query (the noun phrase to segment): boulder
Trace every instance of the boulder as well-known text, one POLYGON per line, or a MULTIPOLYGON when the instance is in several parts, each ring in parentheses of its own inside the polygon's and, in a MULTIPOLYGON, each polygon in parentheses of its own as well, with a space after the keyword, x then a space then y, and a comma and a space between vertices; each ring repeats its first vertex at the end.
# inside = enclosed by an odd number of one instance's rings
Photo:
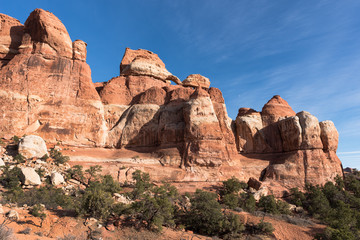
POLYGON ((136 75, 150 76, 156 79, 158 79, 168 83, 171 81, 173 81, 178 84, 181 83, 179 79, 171 74, 165 67, 165 65, 158 56, 158 55, 150 51, 142 49, 134 50, 127 48, 124 55, 120 65, 120 75, 125 76, 131 75, 138 76, 136 75))
POLYGON ((259 201, 262 196, 267 196, 269 194, 269 190, 268 188, 264 186, 264 187, 261 188, 253 194, 254 197, 256 201, 259 201))
POLYGON ((250 177, 247 183, 248 185, 248 187, 255 188, 253 189, 259 190, 262 184, 260 181, 252 177, 250 177))
POLYGON ((21 168, 21 180, 24 185, 27 185, 36 186, 41 184, 41 180, 39 175, 37 173, 34 168, 28 167, 23 167, 25 168, 21 168))
POLYGON ((61 174, 57 172, 53 172, 51 175, 51 180, 52 184, 56 186, 64 183, 65 182, 64 178, 61 174))
POLYGON ((332 151, 336 152, 338 146, 338 142, 339 136, 338 132, 333 122, 329 120, 327 120, 319 123, 321 131, 321 140, 325 151, 332 151))
POLYGON ((26 158, 40 158, 44 156, 44 155, 48 153, 45 141, 40 137, 35 135, 29 135, 20 139, 18 147, 18 152, 26 158))
POLYGON ((5 163, 1 157, 0 159, 0 167, 6 166, 5 165, 5 163))
POLYGON ((15 210, 12 209, 10 210, 6 213, 6 217, 11 220, 16 222, 17 221, 21 220, 20 219, 18 212, 15 210))
POLYGON ((190 74, 186 79, 182 81, 182 85, 184 86, 193 87, 200 87, 208 89, 210 86, 210 80, 207 78, 199 74, 190 74))

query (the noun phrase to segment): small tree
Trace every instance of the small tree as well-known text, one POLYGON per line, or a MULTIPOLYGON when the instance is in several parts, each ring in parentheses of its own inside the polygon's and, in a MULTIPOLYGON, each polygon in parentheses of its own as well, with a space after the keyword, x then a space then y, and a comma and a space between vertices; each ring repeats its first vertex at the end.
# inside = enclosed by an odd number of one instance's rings
POLYGON ((240 191, 240 189, 244 189, 247 188, 247 184, 245 182, 241 181, 235 177, 233 175, 233 177, 223 182, 223 195, 229 194, 232 193, 236 193, 240 191))
POLYGON ((87 216, 94 217, 98 219, 105 219, 109 216, 111 208, 113 201, 112 197, 110 193, 105 191, 99 182, 92 182, 89 187, 87 187, 81 201, 81 206, 79 210, 78 208, 78 212, 87 216))
POLYGON ((147 191, 152 187, 152 184, 150 182, 150 177, 148 173, 144 173, 139 170, 137 170, 132 174, 134 181, 135 179, 135 185, 133 190, 131 194, 132 199, 137 199, 139 198, 147 191))

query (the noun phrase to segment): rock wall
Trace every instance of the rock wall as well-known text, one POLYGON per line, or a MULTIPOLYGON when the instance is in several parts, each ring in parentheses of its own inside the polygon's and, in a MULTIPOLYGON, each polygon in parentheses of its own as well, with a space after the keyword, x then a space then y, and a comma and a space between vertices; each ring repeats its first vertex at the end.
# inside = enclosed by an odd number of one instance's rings
MULTIPOLYGON (((210 80, 198 74, 191 74, 182 82, 168 71, 158 55, 147 50, 140 49, 136 50, 126 49, 120 65, 120 75, 102 83, 92 83, 90 67, 86 63, 86 42, 79 40, 72 41, 65 27, 58 18, 48 11, 37 9, 30 14, 24 25, 13 18, 0 13, 0 117, 0 132, 2 136, 30 134, 39 135, 49 143, 61 142, 71 146, 118 148, 125 148, 140 152, 154 153, 154 157, 172 155, 171 160, 161 161, 162 165, 192 169, 199 167, 206 169, 233 169, 236 176, 247 176, 245 172, 238 171, 234 166, 246 165, 246 154, 276 154, 280 156, 270 161, 268 167, 264 170, 262 162, 257 168, 252 170, 254 177, 267 181, 273 181, 287 187, 302 186, 306 183, 322 183, 341 173, 341 164, 336 155, 338 136, 335 126, 331 121, 318 122, 317 118, 306 112, 295 113, 284 99, 279 96, 273 97, 260 112, 247 108, 241 108, 235 122, 229 118, 221 91, 210 86, 210 80)), ((227 175, 219 171, 219 175, 227 175)))

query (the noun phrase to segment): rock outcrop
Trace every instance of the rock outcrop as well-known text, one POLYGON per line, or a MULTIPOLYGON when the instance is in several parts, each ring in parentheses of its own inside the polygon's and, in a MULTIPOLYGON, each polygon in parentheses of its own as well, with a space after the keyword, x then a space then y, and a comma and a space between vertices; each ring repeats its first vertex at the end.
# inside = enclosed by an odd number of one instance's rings
MULTIPOLYGON (((1 136, 14 135, 38 135, 51 144, 59 142, 67 146, 124 149, 142 153, 152 153, 152 160, 171 170, 166 180, 177 180, 182 176, 182 181, 207 181, 212 178, 218 181, 230 174, 246 180, 250 177, 265 182, 271 181, 285 187, 302 187, 306 183, 323 183, 341 173, 341 164, 336 155, 338 140, 338 134, 334 125, 331 121, 318 122, 317 118, 306 112, 295 113, 286 101, 279 96, 274 96, 263 108, 261 112, 246 108, 241 108, 234 122, 228 116, 224 99, 220 90, 210 86, 210 80, 198 74, 191 74, 182 82, 167 70, 164 63, 157 54, 141 49, 136 50, 126 49, 120 65, 120 74, 104 83, 92 83, 90 67, 86 64, 87 44, 81 40, 72 41, 65 27, 58 18, 48 11, 37 9, 30 14, 24 25, 14 18, 0 14, 0 114, 0 132, 1 136), (256 166, 247 167, 251 154, 255 156, 256 166), (255 154, 262 154, 266 160, 255 154)), ((28 155, 24 152, 25 157, 42 157, 40 153, 28 155)), ((158 171, 158 165, 154 165, 152 169, 158 171)), ((156 172, 157 177, 167 175, 156 172)))
POLYGON ((209 79, 205 77, 200 75, 201 74, 192 74, 188 76, 182 83, 183 86, 196 87, 201 87, 207 89, 210 87, 210 81, 209 79))
MULTIPOLYGON (((7 64, 2 66, 0 70, 0 103, 2 107, 0 111, 0 132, 4 134, 21 135, 35 133, 50 142, 60 141, 65 143, 79 145, 104 145, 105 126, 103 116, 103 105, 92 83, 90 67, 85 62, 86 53, 85 44, 78 40, 72 43, 66 29, 59 19, 49 12, 37 8, 31 13, 24 26, 17 22, 12 23, 14 29, 10 34, 23 37, 16 53, 7 64)), ((13 38, 16 43, 14 48, 18 45, 17 38, 13 38)), ((9 60, 6 56, 2 61, 9 60)), ((5 34, 7 28, 5 24, 5 34)))
POLYGON ((322 184, 338 175, 342 176, 342 170, 341 163, 336 154, 338 138, 338 134, 334 125, 331 121, 319 122, 317 118, 309 113, 303 111, 296 114, 291 108, 286 101, 279 96, 274 96, 268 103, 264 105, 262 112, 257 112, 251 109, 241 108, 235 122, 236 126, 237 149, 246 154, 275 154, 268 167, 262 173, 261 179, 280 183, 284 188, 298 187, 305 186, 306 183, 317 184, 322 184))

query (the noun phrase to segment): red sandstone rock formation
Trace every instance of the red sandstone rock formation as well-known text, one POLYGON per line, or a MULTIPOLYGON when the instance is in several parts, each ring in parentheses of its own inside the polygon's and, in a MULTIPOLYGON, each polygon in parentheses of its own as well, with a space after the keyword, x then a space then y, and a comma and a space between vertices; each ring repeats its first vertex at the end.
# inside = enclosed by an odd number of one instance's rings
POLYGON ((318 184, 322 184, 329 180, 333 180, 336 175, 342 176, 342 170, 341 163, 336 154, 338 138, 338 134, 334 125, 331 121, 318 122, 316 117, 307 112, 300 112, 296 115, 287 102, 279 96, 274 96, 263 108, 263 112, 259 113, 251 109, 241 108, 235 122, 236 128, 237 147, 239 151, 246 153, 276 154, 270 162, 269 166, 264 170, 262 178, 265 181, 277 182, 282 186, 286 188, 297 187, 303 187, 305 183, 318 184))
POLYGON ((72 42, 63 24, 51 13, 37 8, 30 15, 21 29, 23 35, 19 51, 7 64, 0 69, 0 102, 2 106, 0 113, 3 117, 0 121, 0 130, 2 134, 21 134, 36 132, 46 140, 52 142, 61 141, 65 143, 77 145, 104 145, 105 124, 103 124, 103 107, 91 79, 91 70, 85 61, 86 53, 86 45, 81 41, 72 42))
POLYGON ((219 89, 210 87, 210 80, 198 74, 192 74, 182 82, 168 71, 158 55, 146 50, 132 50, 127 48, 120 65, 120 75, 102 83, 92 83, 90 68, 86 63, 86 43, 80 40, 71 41, 70 37, 61 21, 51 13, 40 9, 35 9, 23 25, 16 19, 0 14, 0 115, 0 135, 20 135, 33 133, 42 137, 49 143, 61 142, 74 146, 91 146, 130 149, 141 154, 145 152, 160 156, 160 165, 172 167, 170 180, 178 180, 181 175, 184 181, 201 180, 219 180, 231 174, 242 179, 252 177, 287 188, 294 187, 302 187, 306 183, 321 184, 341 173, 341 164, 336 155, 338 140, 338 134, 334 125, 331 121, 318 122, 317 118, 306 112, 295 113, 284 99, 275 95, 263 108, 261 113, 249 108, 241 108, 235 122, 228 117, 223 96, 219 89), (263 154, 249 160, 251 154, 263 154), (187 173, 181 172, 178 166, 184 167, 187 173), (251 166, 248 161, 256 161, 251 166), (171 86, 171 81, 177 84, 171 86))

